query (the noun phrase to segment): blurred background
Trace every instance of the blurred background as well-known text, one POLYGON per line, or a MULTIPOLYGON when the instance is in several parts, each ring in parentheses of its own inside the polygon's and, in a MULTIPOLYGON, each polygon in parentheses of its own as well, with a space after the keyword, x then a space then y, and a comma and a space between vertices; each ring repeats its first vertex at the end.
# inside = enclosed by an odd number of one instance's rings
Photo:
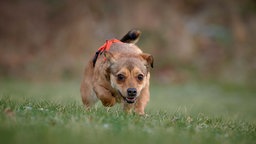
POLYGON ((106 1, 102 0, 87 1, 83 0, 2 0, 0 3, 0 77, 4 79, 6 78, 33 81, 51 81, 76 80, 80 82, 85 64, 94 54, 97 49, 104 43, 106 39, 116 38, 120 38, 132 28, 139 28, 142 32, 142 36, 138 44, 144 52, 151 53, 155 59, 155 67, 152 71, 152 80, 157 83, 170 84, 181 84, 190 81, 215 81, 227 83, 256 86, 256 1, 252 0, 213 0, 153 0, 149 2, 148 0, 131 0, 127 1, 113 0, 106 1))

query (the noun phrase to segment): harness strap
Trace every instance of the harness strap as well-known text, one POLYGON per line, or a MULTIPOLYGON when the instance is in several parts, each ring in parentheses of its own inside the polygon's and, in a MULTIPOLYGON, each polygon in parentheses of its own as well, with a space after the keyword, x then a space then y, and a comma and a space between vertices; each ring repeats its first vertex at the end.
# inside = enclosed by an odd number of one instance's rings
POLYGON ((104 51, 109 51, 110 48, 113 43, 122 42, 120 40, 116 39, 112 39, 110 40, 106 40, 106 41, 98 50, 95 54, 94 58, 93 59, 93 66, 94 68, 99 54, 101 55, 104 51))

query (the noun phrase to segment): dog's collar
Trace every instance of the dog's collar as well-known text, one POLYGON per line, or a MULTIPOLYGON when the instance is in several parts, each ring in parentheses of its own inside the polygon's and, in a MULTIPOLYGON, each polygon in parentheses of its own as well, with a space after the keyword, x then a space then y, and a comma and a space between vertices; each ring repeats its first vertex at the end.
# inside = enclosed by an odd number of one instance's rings
POLYGON ((116 39, 112 39, 110 40, 106 40, 106 43, 105 41, 104 45, 101 46, 95 54, 93 61, 93 67, 94 67, 97 60, 99 54, 102 54, 102 52, 107 51, 109 51, 110 48, 113 43, 122 42, 120 40, 116 39))

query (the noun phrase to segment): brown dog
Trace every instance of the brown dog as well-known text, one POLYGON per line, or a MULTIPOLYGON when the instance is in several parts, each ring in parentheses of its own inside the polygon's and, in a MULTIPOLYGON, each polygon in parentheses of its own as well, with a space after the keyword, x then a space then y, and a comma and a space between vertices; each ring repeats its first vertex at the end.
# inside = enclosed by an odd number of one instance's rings
POLYGON ((84 76, 81 85, 81 90, 80 88, 83 103, 89 108, 91 106, 99 99, 100 99, 103 105, 109 107, 113 106, 116 103, 123 103, 124 109, 127 112, 131 112, 134 107, 135 112, 141 115, 144 115, 144 110, 146 105, 149 100, 149 84, 150 74, 149 72, 150 66, 153 67, 153 56, 149 54, 144 53, 135 45, 140 35, 140 31, 136 30, 131 30, 120 40, 111 40, 106 42, 89 62, 85 69, 84 76))

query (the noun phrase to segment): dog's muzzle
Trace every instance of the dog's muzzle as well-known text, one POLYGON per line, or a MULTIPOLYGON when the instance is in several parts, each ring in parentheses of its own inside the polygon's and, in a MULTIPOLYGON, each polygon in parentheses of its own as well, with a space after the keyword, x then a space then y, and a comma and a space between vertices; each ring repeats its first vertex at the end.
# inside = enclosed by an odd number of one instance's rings
POLYGON ((126 102, 129 103, 134 103, 136 99, 137 93, 137 92, 136 88, 128 88, 127 91, 127 95, 129 96, 125 97, 126 102))
POLYGON ((136 88, 128 88, 127 91, 127 97, 123 96, 121 92, 119 91, 118 91, 121 96, 123 97, 124 101, 125 101, 130 104, 134 103, 136 100, 137 92, 136 88))

